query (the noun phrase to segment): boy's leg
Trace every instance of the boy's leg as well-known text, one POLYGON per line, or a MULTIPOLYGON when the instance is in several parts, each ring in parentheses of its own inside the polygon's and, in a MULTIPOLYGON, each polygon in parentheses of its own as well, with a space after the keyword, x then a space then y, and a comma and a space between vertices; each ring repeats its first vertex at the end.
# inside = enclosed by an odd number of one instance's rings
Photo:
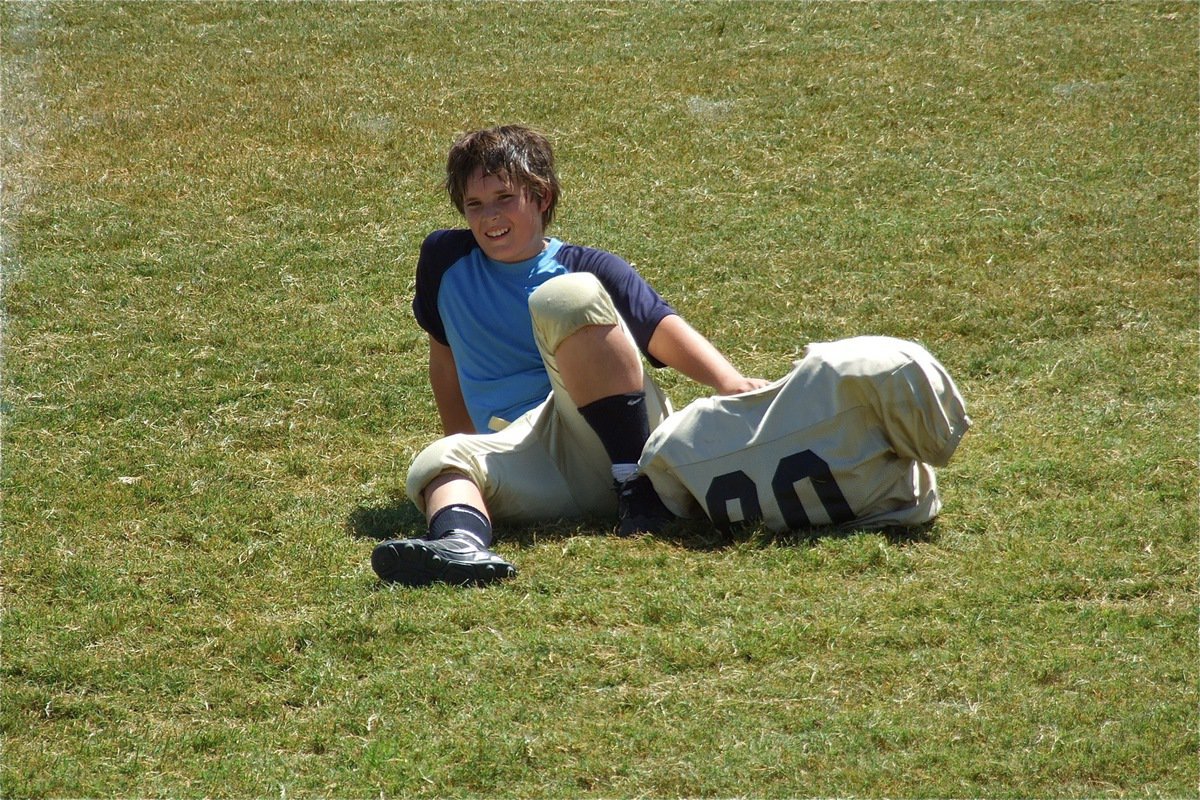
POLYGON ((553 354, 563 385, 578 408, 611 395, 643 391, 644 376, 639 353, 618 324, 590 324, 575 331, 561 340, 553 354))
POLYGON ((483 509, 492 521, 510 524, 522 524, 582 516, 596 511, 594 497, 576 490, 592 481, 586 480, 594 471, 606 468, 560 460, 559 453, 574 451, 564 440, 553 398, 496 433, 480 435, 455 435, 435 441, 421 452, 410 466, 406 482, 407 497, 430 519, 441 507, 461 502, 483 509), (588 466, 593 472, 580 472, 588 466))
POLYGON ((584 479, 576 472, 580 465, 560 463, 554 454, 574 450, 564 446, 562 429, 551 399, 495 434, 480 435, 456 435, 437 440, 418 455, 409 469, 406 485, 408 496, 427 517, 429 532, 422 538, 386 541, 376 547, 371 560, 376 572, 386 581, 420 585, 438 581, 453 583, 484 583, 516 574, 513 566, 488 549, 492 540, 491 519, 509 522, 532 522, 564 517, 577 517, 594 511, 595 499, 577 493, 576 487, 588 488, 596 481, 584 479))
POLYGON ((612 473, 615 480, 622 482, 632 476, 650 430, 644 390, 644 377, 639 353, 619 325, 589 325, 574 332, 561 341, 553 354, 564 386, 572 402, 599 438, 612 463, 612 473))
POLYGON ((599 281, 589 273, 576 273, 551 279, 533 293, 529 301, 536 339, 555 390, 555 398, 569 427, 572 419, 582 420, 589 432, 579 436, 582 447, 597 439, 609 459, 611 476, 618 488, 618 513, 621 535, 657 531, 673 517, 659 499, 648 479, 636 475, 638 458, 651 430, 669 413, 669 403, 643 372, 640 353, 599 281))
POLYGON ((372 568, 383 581, 413 586, 423 586, 437 582, 457 584, 483 584, 516 575, 515 567, 489 549, 493 538, 491 524, 481 492, 473 480, 458 472, 445 472, 432 479, 421 493, 428 529, 427 534, 421 538, 388 540, 377 545, 372 554, 372 568))
POLYGON ((423 491, 426 520, 431 520, 441 509, 454 505, 465 505, 479 510, 486 516, 486 506, 481 492, 472 480, 460 473, 448 472, 441 474, 427 485, 423 491))
POLYGON ((443 473, 426 488, 427 536, 417 539, 388 540, 377 545, 372 554, 372 567, 382 580, 413 586, 422 586, 437 582, 460 584, 482 584, 514 576, 516 568, 489 549, 492 540, 492 529, 480 491, 468 477, 456 473, 443 473))

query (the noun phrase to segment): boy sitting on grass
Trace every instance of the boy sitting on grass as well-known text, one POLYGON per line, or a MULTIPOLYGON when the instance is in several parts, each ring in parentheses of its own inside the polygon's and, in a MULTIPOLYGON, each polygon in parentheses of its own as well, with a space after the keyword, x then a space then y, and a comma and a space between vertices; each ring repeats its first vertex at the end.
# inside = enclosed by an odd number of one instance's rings
POLYGON ((543 136, 523 126, 503 126, 464 134, 448 153, 446 188, 468 228, 436 231, 425 239, 418 259, 414 315, 429 337, 429 379, 445 435, 418 455, 407 474, 407 495, 426 515, 429 530, 424 538, 383 541, 372 552, 372 567, 382 580, 416 586, 433 583, 480 584, 515 575, 515 567, 491 550, 493 520, 518 523, 617 513, 619 535, 658 531, 672 518, 647 478, 637 474, 637 463, 651 430, 670 413, 669 403, 655 382, 643 373, 641 353, 656 367, 669 366, 725 395, 765 387, 766 380, 744 377, 707 339, 689 326, 627 262, 608 252, 545 237, 560 195, 551 146, 543 136))

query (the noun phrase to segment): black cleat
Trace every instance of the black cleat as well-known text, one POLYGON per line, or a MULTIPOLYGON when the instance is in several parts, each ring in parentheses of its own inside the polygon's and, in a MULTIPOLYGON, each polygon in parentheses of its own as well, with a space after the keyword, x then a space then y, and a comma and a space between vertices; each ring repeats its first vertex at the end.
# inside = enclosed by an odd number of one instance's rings
POLYGON ((373 569, 383 581, 417 587, 439 582, 457 585, 480 585, 516 576, 516 568, 492 551, 480 547, 468 539, 452 536, 438 540, 414 539, 390 540, 381 543, 374 548, 371 559, 373 569))
POLYGON ((676 517, 662 502, 652 483, 648 477, 641 475, 616 485, 618 497, 618 535, 625 537, 643 533, 658 534, 676 517))

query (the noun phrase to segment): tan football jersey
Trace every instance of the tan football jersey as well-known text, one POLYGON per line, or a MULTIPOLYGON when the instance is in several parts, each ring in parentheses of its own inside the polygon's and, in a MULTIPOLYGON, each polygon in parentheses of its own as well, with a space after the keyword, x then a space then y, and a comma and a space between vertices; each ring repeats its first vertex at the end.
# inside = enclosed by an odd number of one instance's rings
POLYGON ((809 345, 788 375, 765 388, 744 394, 699 399, 669 417, 651 435, 639 463, 669 508, 681 516, 707 515, 717 527, 727 530, 734 524, 759 520, 775 532, 827 525, 866 527, 921 524, 935 518, 941 507, 933 466, 946 465, 970 424, 960 392, 942 365, 922 345, 890 337, 867 336, 809 345))

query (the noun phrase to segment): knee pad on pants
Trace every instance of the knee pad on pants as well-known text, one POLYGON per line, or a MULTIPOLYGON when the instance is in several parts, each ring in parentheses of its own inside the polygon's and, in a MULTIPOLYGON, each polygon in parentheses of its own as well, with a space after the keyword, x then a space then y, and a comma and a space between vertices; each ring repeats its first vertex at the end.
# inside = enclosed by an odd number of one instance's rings
POLYGON ((456 434, 438 440, 429 445, 415 458, 408 471, 406 481, 406 494, 422 513, 426 512, 423 491, 436 477, 447 472, 455 472, 463 474, 479 487, 486 477, 482 472, 479 462, 470 455, 470 448, 463 447, 469 434, 456 434))
POLYGON ((570 273, 549 279, 531 294, 528 302, 535 335, 544 352, 551 354, 555 352, 562 341, 583 327, 595 325, 621 325, 622 321, 610 297, 596 276, 590 273, 570 273))

